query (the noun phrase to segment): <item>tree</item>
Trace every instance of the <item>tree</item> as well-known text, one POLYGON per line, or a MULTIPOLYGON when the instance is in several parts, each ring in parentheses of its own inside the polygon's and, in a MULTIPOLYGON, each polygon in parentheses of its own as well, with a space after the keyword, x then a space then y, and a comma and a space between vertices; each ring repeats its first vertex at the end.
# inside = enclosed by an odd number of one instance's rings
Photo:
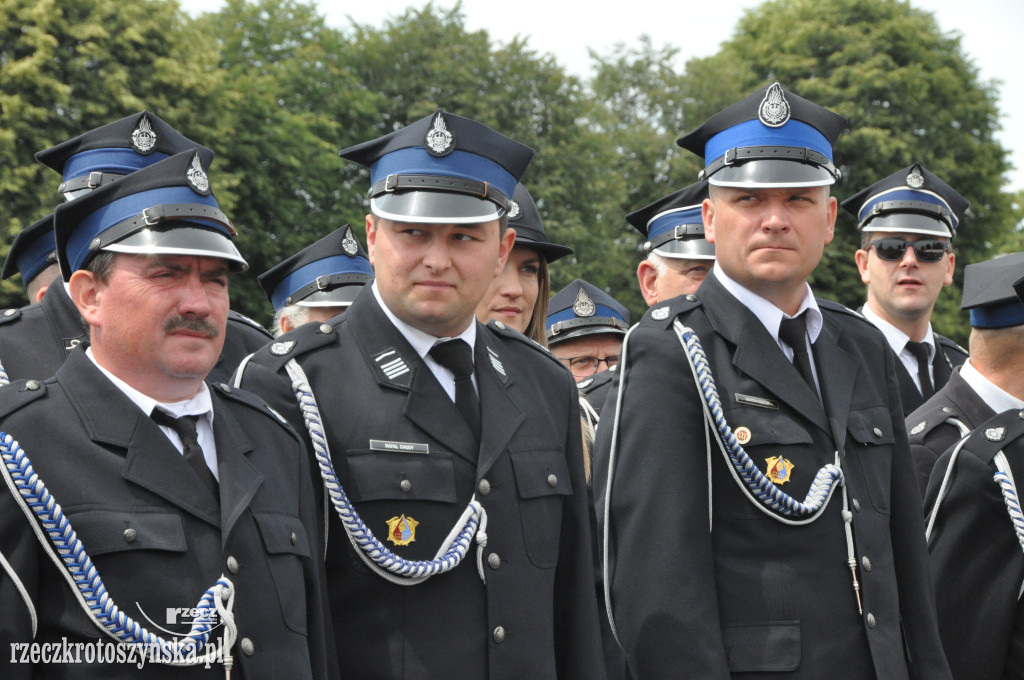
MULTIPOLYGON (((1007 151, 993 138, 997 127, 997 84, 979 80, 978 71, 962 50, 958 34, 942 34, 932 14, 896 0, 839 0, 824 4, 809 0, 773 0, 748 11, 717 55, 687 64, 687 78, 699 81, 695 88, 728 81, 746 93, 777 79, 790 90, 846 116, 850 126, 835 146, 835 157, 845 177, 832 191, 840 200, 916 161, 947 181, 971 202, 971 209, 954 243, 957 254, 957 282, 962 281, 963 265, 992 257, 991 244, 1011 245, 1003 237, 1020 221, 1012 206, 1012 195, 1000 190, 1008 168, 1007 151)), ((836 237, 811 281, 818 293, 856 308, 865 296, 852 257, 859 243, 855 220, 843 212, 837 224, 836 237)), ((960 293, 957 283, 941 295, 933 320, 936 329, 964 342, 967 322, 958 312, 960 293)))
MULTIPOLYGON (((203 127, 193 124, 198 114, 208 108, 223 78, 216 68, 216 57, 209 44, 200 39, 175 1, 159 0, 0 0, 0 223, 5 230, 6 245, 20 231, 51 210, 61 201, 56 191, 61 178, 34 160, 35 152, 147 107, 191 139, 205 140, 203 127)), ((24 303, 24 293, 18 286, 6 281, 0 291, 0 304, 18 306, 24 303)))

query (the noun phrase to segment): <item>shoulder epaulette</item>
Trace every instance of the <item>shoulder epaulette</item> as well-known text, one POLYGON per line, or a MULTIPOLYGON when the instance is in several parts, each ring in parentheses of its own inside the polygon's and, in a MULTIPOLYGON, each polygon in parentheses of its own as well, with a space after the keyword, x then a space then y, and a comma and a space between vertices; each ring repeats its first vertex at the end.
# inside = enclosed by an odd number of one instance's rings
POLYGON ((486 328, 499 337, 514 340, 521 343, 558 364, 561 368, 565 368, 557 358, 547 348, 500 321, 491 320, 486 323, 486 328))
POLYGON ((274 421, 292 431, 292 429, 286 420, 281 414, 271 407, 261 398, 257 395, 244 389, 231 386, 226 383, 210 383, 210 386, 225 398, 245 405, 257 411, 271 416, 274 421))
POLYGON ((611 369, 598 373, 591 377, 577 383, 577 387, 580 393, 585 396, 590 394, 613 380, 617 366, 611 369))
POLYGON ((669 327, 678 315, 688 312, 701 306, 701 301, 696 295, 689 294, 676 297, 664 302, 657 303, 648 309, 640 320, 639 324, 644 325, 652 323, 659 327, 665 328, 669 327))
POLYGON ((0 388, 0 418, 5 417, 47 394, 47 387, 45 382, 32 379, 22 379, 8 384, 0 388))
POLYGON ((981 461, 987 464, 994 458, 997 453, 1010 443, 1024 436, 1024 410, 1010 410, 996 415, 974 430, 965 444, 965 448, 981 461))
POLYGON ((337 325, 343 322, 344 314, 328 322, 303 324, 289 332, 280 336, 254 353, 251 361, 276 371, 281 369, 290 359, 299 357, 308 352, 336 341, 337 337, 337 325))
POLYGON ((12 322, 20 318, 22 313, 20 308, 8 308, 0 311, 0 325, 12 322))
POLYGON ((961 354, 966 358, 969 357, 969 353, 967 349, 964 348, 954 341, 949 338, 936 333, 934 335, 938 343, 945 347, 961 354))
POLYGON ((826 309, 832 311, 844 313, 867 323, 870 323, 860 312, 834 301, 820 298, 814 298, 820 309, 826 309))
POLYGON ((269 338, 273 337, 271 333, 261 324, 253 319, 233 310, 229 310, 228 320, 237 322, 258 330, 265 334, 269 338))

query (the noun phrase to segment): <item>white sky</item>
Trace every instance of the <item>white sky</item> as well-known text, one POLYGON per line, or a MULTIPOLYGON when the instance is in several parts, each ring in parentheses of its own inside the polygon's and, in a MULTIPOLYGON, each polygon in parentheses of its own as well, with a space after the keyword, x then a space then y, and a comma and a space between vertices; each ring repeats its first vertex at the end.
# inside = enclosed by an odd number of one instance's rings
MULTIPOLYGON (((607 0, 585 3, 572 0, 517 0, 503 5, 492 0, 463 0, 462 5, 468 30, 486 29, 493 41, 506 42, 516 36, 528 36, 528 45, 539 53, 551 53, 568 71, 585 77, 589 72, 588 47, 604 55, 614 44, 635 42, 642 33, 650 36, 656 48, 669 44, 680 48, 679 72, 688 58, 714 55, 721 43, 729 38, 744 10, 761 4, 761 0, 716 0, 700 2, 673 0, 636 0, 624 3, 607 0)), ((1022 58, 1016 49, 1024 34, 1024 2, 1018 0, 910 0, 911 5, 934 13, 943 32, 959 31, 963 50, 979 69, 982 80, 1000 79, 1001 130, 996 136, 1011 153, 1012 164, 1024 167, 1024 76, 1018 75, 1022 58)), ((385 18, 401 15, 405 7, 426 5, 425 0, 403 0, 384 10, 385 3, 332 0, 316 0, 329 25, 345 28, 350 18, 358 23, 379 26, 385 18)), ((192 14, 219 9, 224 0, 179 0, 184 9, 192 14)), ((1008 189, 1024 189, 1024 168, 1011 171, 1008 189)), ((453 8, 456 0, 434 0, 435 7, 453 8)))

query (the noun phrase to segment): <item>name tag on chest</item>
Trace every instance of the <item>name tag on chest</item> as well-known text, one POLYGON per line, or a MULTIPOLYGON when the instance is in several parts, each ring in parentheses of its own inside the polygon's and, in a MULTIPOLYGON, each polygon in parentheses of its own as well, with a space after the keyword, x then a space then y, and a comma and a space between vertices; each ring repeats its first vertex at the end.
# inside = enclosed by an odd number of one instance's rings
POLYGON ((418 443, 402 442, 374 439, 369 439, 369 448, 373 451, 382 451, 408 453, 423 454, 429 454, 429 449, 428 444, 424 443, 418 443))

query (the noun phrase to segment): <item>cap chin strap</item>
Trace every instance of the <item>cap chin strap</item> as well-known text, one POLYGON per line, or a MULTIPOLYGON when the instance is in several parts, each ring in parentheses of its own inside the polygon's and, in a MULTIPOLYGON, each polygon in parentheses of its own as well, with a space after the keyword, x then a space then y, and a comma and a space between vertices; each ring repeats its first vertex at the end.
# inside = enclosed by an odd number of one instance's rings
POLYGON ((720 170, 728 166, 737 165, 754 160, 784 160, 804 163, 822 168, 837 180, 841 179, 841 172, 826 155, 806 147, 768 146, 757 146, 753 147, 740 147, 729 149, 720 157, 710 163, 698 173, 698 180, 703 180, 710 177, 720 170))
MULTIPOLYGON (((231 651, 237 635, 237 627, 233 618, 234 586, 223 574, 204 594, 195 608, 200 614, 192 623, 190 632, 181 639, 166 640, 152 633, 119 609, 110 597, 98 572, 62 510, 34 470, 28 457, 11 435, 0 431, 0 469, 9 490, 31 525, 41 545, 70 586, 80 605, 96 626, 113 639, 122 643, 142 646, 152 651, 146 656, 149 661, 175 666, 190 666, 209 663, 212 650, 201 651, 208 643, 218 621, 224 625, 223 663, 228 680, 233 662, 231 651)), ((33 633, 36 627, 32 608, 33 633)))

